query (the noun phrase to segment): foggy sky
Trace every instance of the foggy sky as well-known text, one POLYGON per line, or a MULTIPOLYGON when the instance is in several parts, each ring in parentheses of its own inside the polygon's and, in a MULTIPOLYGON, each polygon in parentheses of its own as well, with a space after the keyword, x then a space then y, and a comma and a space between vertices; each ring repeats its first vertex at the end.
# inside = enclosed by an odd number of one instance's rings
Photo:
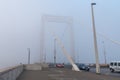
MULTIPOLYGON (((27 48, 31 48, 31 63, 39 62, 40 60, 40 39, 41 19, 42 15, 49 14, 47 15, 64 16, 71 16, 73 19, 73 25, 74 35, 75 45, 76 61, 79 62, 77 61, 84 63, 94 63, 95 61, 94 49, 93 42, 92 23, 91 18, 91 4, 90 6, 91 1, 89 0, 0 0, 0 63, 0 67, 2 67, 14 65, 22 63, 26 64, 27 62, 27 57, 28 53, 27 52, 27 48)), ((120 21, 119 23, 120 15, 119 6, 120 1, 118 0, 117 1, 111 0, 94 0, 97 4, 94 8, 95 15, 96 31, 101 34, 105 35, 114 40, 120 41, 119 32, 120 21)), ((120 46, 111 42, 111 41, 107 40, 102 37, 98 35, 97 34, 98 47, 100 59, 100 63, 104 63, 103 46, 102 42, 104 39, 105 43, 106 50, 107 56, 107 62, 109 62, 115 60, 119 60, 120 52, 119 47, 120 49, 120 46)), ((50 53, 45 55, 50 56, 46 58, 48 62, 49 61, 53 62, 52 52, 53 46, 52 38, 49 34, 47 39, 51 39, 45 44, 51 44, 46 47, 46 53, 50 53)), ((63 29, 64 29, 66 28, 66 24, 47 23, 47 30, 49 30, 49 26, 51 25, 54 32, 54 27, 58 25, 58 27, 60 26, 64 26, 64 28, 59 29, 55 32, 59 32, 63 34, 63 29)), ((66 60, 65 57, 59 57, 58 62, 66 60)), ((61 55, 58 56, 63 56, 62 52, 61 52, 60 48, 58 48, 58 51, 61 55)), ((64 41, 68 39, 69 42, 69 38, 65 37, 67 38, 63 38, 63 42, 64 41)), ((69 43, 65 44, 64 44, 66 47, 69 43)), ((66 36, 68 35, 67 33, 66 36)))

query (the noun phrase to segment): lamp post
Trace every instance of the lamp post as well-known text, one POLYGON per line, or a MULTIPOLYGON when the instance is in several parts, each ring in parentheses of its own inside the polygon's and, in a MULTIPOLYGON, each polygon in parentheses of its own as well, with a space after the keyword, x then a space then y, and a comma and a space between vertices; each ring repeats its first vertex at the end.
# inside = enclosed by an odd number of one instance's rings
POLYGON ((28 52, 28 64, 30 64, 30 48, 27 48, 28 52))
POLYGON ((46 63, 46 49, 45 47, 44 56, 44 63, 46 63))
POLYGON ((106 54, 104 41, 101 43, 103 43, 104 55, 105 64, 107 64, 106 54))
POLYGON ((96 61, 96 73, 98 73, 99 75, 100 71, 99 58, 97 45, 96 33, 95 26, 94 13, 94 11, 93 6, 97 4, 95 3, 91 3, 91 8, 92 16, 92 20, 93 30, 94 42, 95 55, 96 61))
POLYGON ((54 65, 56 65, 56 37, 54 40, 54 65))

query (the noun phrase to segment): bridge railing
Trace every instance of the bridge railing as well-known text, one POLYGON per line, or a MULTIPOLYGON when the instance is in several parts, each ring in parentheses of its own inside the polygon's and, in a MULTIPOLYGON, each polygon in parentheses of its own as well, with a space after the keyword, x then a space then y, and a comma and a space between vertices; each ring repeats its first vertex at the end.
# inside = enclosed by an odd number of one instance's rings
POLYGON ((23 65, 17 65, 19 66, 12 67, 5 69, 0 70, 0 80, 16 80, 18 77, 23 71, 23 65))

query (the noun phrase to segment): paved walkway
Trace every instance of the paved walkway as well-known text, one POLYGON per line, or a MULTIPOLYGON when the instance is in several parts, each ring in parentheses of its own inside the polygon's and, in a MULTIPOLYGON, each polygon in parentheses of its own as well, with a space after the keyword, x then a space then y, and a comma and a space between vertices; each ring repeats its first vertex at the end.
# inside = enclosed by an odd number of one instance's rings
POLYGON ((24 71, 21 75, 17 80, 120 80, 120 77, 116 77, 104 75, 98 75, 94 73, 88 72, 83 72, 85 71, 81 72, 76 72, 66 69, 48 69, 50 70, 42 71, 24 71))

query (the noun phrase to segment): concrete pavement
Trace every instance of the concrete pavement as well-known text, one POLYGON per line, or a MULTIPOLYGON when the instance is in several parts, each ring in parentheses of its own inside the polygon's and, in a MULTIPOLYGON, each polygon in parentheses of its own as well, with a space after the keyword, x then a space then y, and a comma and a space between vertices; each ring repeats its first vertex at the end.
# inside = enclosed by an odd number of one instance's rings
POLYGON ((120 78, 118 77, 111 76, 105 75, 98 75, 94 73, 88 72, 83 72, 85 71, 80 72, 76 72, 69 69, 66 69, 62 68, 64 69, 60 68, 62 69, 54 68, 50 68, 52 69, 49 69, 41 71, 24 71, 22 75, 21 73, 21 76, 16 80, 120 80, 120 78))
MULTIPOLYGON (((107 75, 111 76, 120 77, 120 72, 112 72, 114 73, 110 72, 109 68, 101 68, 100 70, 101 74, 107 75)), ((94 72, 95 73, 96 72, 96 68, 92 68, 91 67, 90 72, 94 72)))

